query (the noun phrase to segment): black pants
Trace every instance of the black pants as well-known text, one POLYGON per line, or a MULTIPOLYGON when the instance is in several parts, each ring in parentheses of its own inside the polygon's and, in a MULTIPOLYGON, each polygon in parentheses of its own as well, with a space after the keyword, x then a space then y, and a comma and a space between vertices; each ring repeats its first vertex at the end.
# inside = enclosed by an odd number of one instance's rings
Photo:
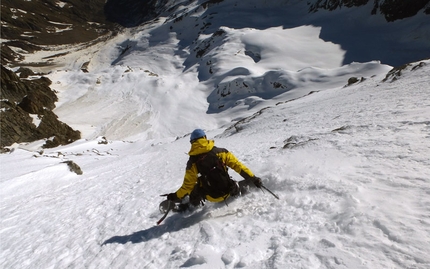
MULTIPOLYGON (((199 178, 198 181, 194 188, 190 194, 190 203, 194 206, 203 205, 206 200, 206 195, 209 195, 214 198, 224 197, 224 199, 225 199, 230 196, 236 196, 240 194, 240 190, 238 185, 232 179, 232 183, 228 191, 221 192, 221 195, 215 195, 213 194, 213 190, 202 187, 203 183, 202 185, 199 178)), ((219 189, 217 192, 220 193, 219 189)))
POLYGON ((201 188, 200 183, 199 180, 192 191, 189 196, 190 198, 190 204, 192 204, 194 206, 203 205, 205 200, 206 194, 206 193, 202 187, 201 188))

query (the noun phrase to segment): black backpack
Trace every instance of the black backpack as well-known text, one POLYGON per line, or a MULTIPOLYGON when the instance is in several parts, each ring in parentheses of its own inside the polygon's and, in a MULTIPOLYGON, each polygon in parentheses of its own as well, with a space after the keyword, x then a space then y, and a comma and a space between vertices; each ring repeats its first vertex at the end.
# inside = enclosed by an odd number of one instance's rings
POLYGON ((195 162, 198 171, 200 175, 199 178, 199 184, 205 194, 210 196, 214 198, 224 197, 225 198, 230 194, 234 193, 234 191, 237 187, 236 183, 232 180, 228 173, 228 168, 224 164, 221 159, 217 156, 215 151, 220 152, 225 149, 218 148, 214 147, 212 150, 206 153, 195 156, 195 162))

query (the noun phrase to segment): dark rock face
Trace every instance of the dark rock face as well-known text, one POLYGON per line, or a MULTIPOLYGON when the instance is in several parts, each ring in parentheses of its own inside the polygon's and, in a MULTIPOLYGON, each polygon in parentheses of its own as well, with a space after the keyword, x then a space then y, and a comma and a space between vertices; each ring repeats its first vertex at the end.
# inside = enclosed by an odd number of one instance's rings
POLYGON ((160 1, 154 0, 143 1, 129 0, 107 0, 107 1, 104 7, 104 13, 106 17, 109 21, 117 23, 125 27, 133 27, 138 25, 144 22, 155 18, 158 14, 158 8, 162 7, 168 1, 164 0, 160 1))
POLYGON ((49 138, 43 147, 54 147, 70 143, 80 139, 80 132, 74 130, 66 124, 59 121, 58 118, 52 111, 55 107, 54 103, 58 100, 55 94, 49 87, 51 81, 45 77, 29 80, 22 80, 13 72, 2 66, 1 67, 1 99, 0 103, 1 107, 1 140, 0 147, 11 146, 13 143, 28 142, 42 139, 49 138), (36 117, 40 120, 38 126, 33 122, 36 117), (33 115, 33 119, 30 115, 33 115))
POLYGON ((380 13, 385 15, 386 20, 390 22, 393 21, 413 16, 417 14, 421 10, 425 8, 424 12, 427 11, 426 15, 430 9, 430 0, 416 0, 412 1, 394 0, 380 0, 375 2, 374 12, 377 7, 378 3, 380 12, 380 13))
MULTIPOLYGON (((320 9, 333 10, 344 7, 349 8, 365 5, 373 2, 374 7, 371 14, 382 13, 388 22, 393 21, 413 16, 417 14, 421 9, 425 14, 430 14, 430 0, 415 0, 411 1, 399 0, 313 0, 307 1, 310 5, 310 12, 315 12, 320 9)), ((159 1, 155 0, 142 1, 140 0, 108 0, 104 7, 104 11, 105 15, 108 20, 119 24, 126 27, 133 27, 152 19, 156 18, 162 11, 167 2, 166 0, 159 1)), ((207 8, 211 5, 222 2, 224 0, 209 0, 201 4, 202 8, 207 8)))
MULTIPOLYGON (((374 6, 371 14, 377 14, 378 12, 384 15, 387 21, 389 22, 413 16, 417 14, 421 9, 425 14, 430 14, 430 0, 416 0, 412 1, 396 0, 373 0, 374 6)), ((311 3, 309 11, 315 12, 320 9, 333 10, 338 9, 344 7, 350 8, 356 6, 360 6, 368 4, 371 0, 317 0, 312 4, 311 3)))
POLYGON ((78 175, 82 175, 83 173, 83 172, 79 165, 78 166, 75 162, 71 161, 66 161, 62 163, 66 163, 68 166, 70 171, 76 173, 78 175))
MULTIPOLYGON (((21 79, 34 75, 29 68, 19 68, 20 77, 3 66, 19 66, 24 58, 19 51, 30 53, 41 50, 46 49, 46 45, 69 45, 83 43, 90 45, 96 42, 103 41, 103 37, 108 37, 116 33, 119 28, 105 18, 104 9, 105 0, 68 0, 60 1, 54 0, 30 1, 2 0, 1 5, 1 37, 4 41, 1 45, 1 134, 1 148, 15 143, 26 142, 49 138, 43 147, 52 147, 70 143, 80 138, 80 132, 74 130, 66 124, 59 121, 57 116, 53 112, 57 98, 55 94, 49 87, 51 81, 44 76, 37 79, 21 79)), ((50 65, 48 61, 44 63, 31 63, 28 67, 50 65)))
POLYGON ((359 6, 367 4, 370 0, 317 0, 310 6, 310 11, 316 12, 320 9, 333 10, 340 8, 344 7, 342 6, 348 7, 359 6))
POLYGON ((48 45, 59 45, 92 42, 105 35, 109 35, 116 30, 115 25, 105 19, 103 8, 105 0, 87 0, 89 1, 75 0, 59 1, 55 0, 33 1, 2 0, 1 3, 1 37, 4 41, 1 48, 1 59, 3 64, 19 62, 23 58, 18 54, 13 52, 9 47, 15 47, 30 53, 41 49, 48 45))

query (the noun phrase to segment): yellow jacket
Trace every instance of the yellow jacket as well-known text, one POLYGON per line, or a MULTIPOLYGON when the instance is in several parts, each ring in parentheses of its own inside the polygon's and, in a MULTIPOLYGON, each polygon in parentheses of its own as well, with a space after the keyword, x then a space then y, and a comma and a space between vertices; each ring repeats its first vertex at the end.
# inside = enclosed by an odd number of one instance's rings
MULTIPOLYGON (((223 163, 235 171, 247 180, 255 175, 244 165, 231 153, 227 150, 222 148, 218 148, 216 155, 222 159, 223 163)), ((183 183, 181 187, 176 191, 176 195, 181 199, 185 196, 190 194, 197 182, 198 177, 198 173, 196 164, 190 158, 187 164, 186 170, 183 183)), ((191 156, 202 154, 208 152, 214 148, 214 140, 208 140, 205 138, 200 138, 192 144, 191 148, 188 154, 191 156)), ((224 200, 224 197, 216 198, 207 195, 206 199, 212 202, 218 202, 224 200)))

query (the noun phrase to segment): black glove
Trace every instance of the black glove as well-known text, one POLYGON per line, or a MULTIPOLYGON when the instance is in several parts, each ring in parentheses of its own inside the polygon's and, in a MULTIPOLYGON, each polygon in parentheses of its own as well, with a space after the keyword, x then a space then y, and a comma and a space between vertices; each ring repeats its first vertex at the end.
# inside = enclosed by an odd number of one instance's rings
POLYGON ((162 196, 166 196, 167 200, 173 201, 177 201, 180 200, 176 194, 177 193, 168 193, 170 194, 160 195, 162 196))
POLYGON ((262 182, 261 178, 255 176, 251 178, 251 180, 254 184, 256 187, 261 188, 262 186, 262 182))

